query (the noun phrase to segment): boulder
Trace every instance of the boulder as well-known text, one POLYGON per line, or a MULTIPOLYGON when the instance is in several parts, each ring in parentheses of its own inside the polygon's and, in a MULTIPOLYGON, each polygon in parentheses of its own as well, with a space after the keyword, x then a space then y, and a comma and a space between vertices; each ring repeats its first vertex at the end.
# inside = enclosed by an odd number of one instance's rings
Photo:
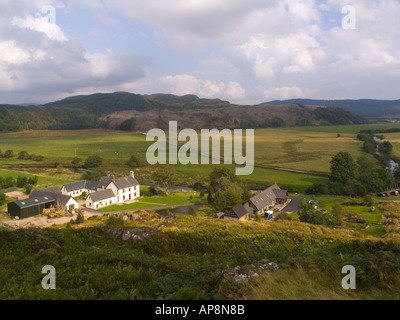
POLYGON ((145 227, 129 228, 124 228, 110 228, 109 231, 110 235, 115 239, 121 239, 126 242, 127 241, 140 241, 148 239, 164 240, 165 241, 169 240, 169 238, 166 234, 154 229, 145 227))

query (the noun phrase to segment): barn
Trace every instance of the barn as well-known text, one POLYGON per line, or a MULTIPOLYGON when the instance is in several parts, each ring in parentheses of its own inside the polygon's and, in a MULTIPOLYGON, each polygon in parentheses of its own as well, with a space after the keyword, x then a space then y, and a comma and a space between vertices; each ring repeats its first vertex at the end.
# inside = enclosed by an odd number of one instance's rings
POLYGON ((11 217, 16 218, 23 219, 31 217, 42 214, 44 208, 48 208, 54 206, 56 199, 50 196, 38 196, 40 197, 29 198, 31 199, 22 200, 11 203, 8 204, 8 212, 11 217))

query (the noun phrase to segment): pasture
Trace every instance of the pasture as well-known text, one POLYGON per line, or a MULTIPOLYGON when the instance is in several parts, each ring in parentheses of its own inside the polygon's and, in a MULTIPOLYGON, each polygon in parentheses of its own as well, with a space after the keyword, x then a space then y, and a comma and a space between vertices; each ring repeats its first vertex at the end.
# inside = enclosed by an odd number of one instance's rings
POLYGON ((299 130, 267 129, 256 130, 255 137, 255 164, 273 167, 287 168, 315 172, 329 173, 331 158, 337 153, 343 151, 349 152, 355 159, 362 155, 362 142, 356 139, 356 135, 347 133, 338 137, 336 132, 311 132, 299 130))
MULTIPOLYGON (((59 167, 70 168, 72 159, 76 156, 84 161, 90 155, 96 154, 104 159, 102 170, 107 173, 112 172, 119 174, 130 170, 126 164, 130 157, 134 156, 146 163, 146 151, 153 142, 146 142, 146 135, 117 131, 95 129, 95 130, 59 131, 40 131, 0 134, 0 149, 4 152, 8 150, 13 150, 15 155, 24 150, 30 154, 41 155, 45 158, 43 162, 20 160, 15 157, 11 159, 0 159, 0 168, 20 168, 25 171, 42 177, 46 183, 62 184, 63 182, 76 180, 80 176, 59 167)), ((355 159, 362 154, 362 143, 356 139, 356 134, 342 132, 341 137, 337 137, 337 130, 326 132, 307 131, 302 129, 261 129, 255 131, 255 164, 269 168, 255 168, 253 175, 241 177, 253 188, 268 186, 276 182, 290 190, 302 192, 316 182, 325 182, 326 178, 303 174, 273 170, 273 168, 280 168, 300 170, 328 174, 330 167, 330 161, 333 155, 341 151, 349 151, 355 159)), ((216 165, 175 165, 174 167, 184 181, 188 185, 205 180, 216 165)), ((151 166, 138 169, 138 179, 143 175, 149 181, 151 166)), ((234 170, 236 166, 226 165, 234 170)), ((221 147, 221 156, 223 156, 223 147, 221 147)))
POLYGON ((349 125, 327 126, 321 126, 299 127, 294 127, 289 129, 297 131, 317 132, 336 133, 341 133, 356 134, 363 130, 380 129, 385 129, 400 128, 400 123, 396 122, 389 122, 387 123, 377 123, 357 125, 349 125))

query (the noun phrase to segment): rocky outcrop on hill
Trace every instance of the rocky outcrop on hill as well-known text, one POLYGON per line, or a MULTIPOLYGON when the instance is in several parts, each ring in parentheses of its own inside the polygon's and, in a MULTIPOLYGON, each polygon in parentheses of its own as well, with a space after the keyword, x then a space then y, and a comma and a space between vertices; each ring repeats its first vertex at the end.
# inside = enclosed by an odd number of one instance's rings
POLYGON ((151 228, 141 227, 137 227, 133 228, 110 228, 109 231, 110 235, 115 239, 119 239, 128 242, 128 241, 132 242, 145 240, 149 239, 160 240, 168 241, 169 239, 168 235, 157 230, 151 228))

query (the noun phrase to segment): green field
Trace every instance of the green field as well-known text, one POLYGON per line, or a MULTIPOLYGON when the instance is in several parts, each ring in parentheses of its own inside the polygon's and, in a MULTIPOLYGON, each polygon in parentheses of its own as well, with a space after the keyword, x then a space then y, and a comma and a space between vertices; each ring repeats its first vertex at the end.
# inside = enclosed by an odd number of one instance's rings
POLYGON ((0 170, 0 177, 12 177, 16 180, 20 176, 25 176, 29 177, 34 175, 38 176, 38 182, 37 187, 46 188, 52 186, 57 186, 61 187, 65 184, 73 181, 73 175, 77 179, 79 179, 79 175, 75 175, 69 172, 67 173, 57 173, 56 170, 49 170, 45 171, 44 169, 39 170, 30 169, 28 173, 26 170, 22 171, 22 169, 17 171, 13 170, 0 170), (36 174, 37 170, 40 174, 36 174))
POLYGON ((318 132, 337 133, 343 134, 341 133, 358 134, 361 130, 380 129, 385 129, 400 128, 400 123, 397 122, 393 123, 377 123, 373 124, 353 125, 349 125, 327 126, 322 126, 300 127, 295 127, 290 129, 297 131, 318 132))
MULTIPOLYGON (((144 162, 147 149, 153 143, 147 142, 144 135, 114 131, 100 130, 82 130, 80 131, 56 131, 26 132, 0 135, 0 149, 4 151, 10 149, 16 154, 23 150, 31 154, 41 155, 45 157, 44 163, 36 163, 15 159, 0 159, 0 168, 20 167, 30 173, 43 177, 45 183, 60 185, 67 182, 79 179, 79 175, 74 174, 66 169, 62 170, 62 175, 54 168, 55 164, 61 164, 66 168, 70 166, 76 152, 77 157, 83 159, 92 154, 97 154, 104 159, 102 170, 108 173, 116 173, 120 175, 126 174, 131 169, 125 164, 133 154, 144 162), (55 170, 48 172, 51 168, 55 170)), ((291 131, 281 130, 267 131, 261 130, 256 132, 256 163, 264 165, 278 165, 284 167, 298 169, 307 169, 306 160, 297 158, 295 163, 277 163, 276 159, 280 157, 287 159, 292 149, 284 147, 290 144, 292 140, 298 140, 298 136, 291 131), (281 135, 278 143, 271 147, 273 136, 281 135)), ((258 168, 252 175, 243 178, 254 185, 263 187, 277 182, 292 190, 303 191, 317 181, 324 181, 324 178, 312 176, 258 168)), ((199 180, 204 181, 215 166, 211 165, 179 165, 175 167, 181 178, 177 180, 184 185, 192 185, 199 180)), ((137 176, 146 182, 151 181, 151 167, 137 169, 137 176)), ((325 154, 320 158, 314 160, 320 163, 316 170, 326 171, 325 158, 330 157, 325 154)), ((325 144, 327 138, 323 134, 318 143, 325 144)), ((353 143, 350 138, 346 138, 345 142, 353 143)), ((306 140, 305 148, 311 147, 306 140)), ((301 136, 305 139, 309 134, 301 136)), ((315 136, 321 137, 320 133, 315 136)), ((299 147, 300 151, 304 147, 299 147)))
POLYGON ((103 212, 110 212, 127 210, 138 209, 157 206, 162 206, 175 205, 175 204, 191 202, 195 201, 206 200, 206 197, 200 197, 198 192, 173 192, 167 196, 161 196, 143 197, 139 199, 139 201, 131 204, 117 205, 107 207, 99 210, 103 212))
MULTIPOLYGON (((35 162, 16 159, 0 159, 0 168, 19 168, 29 174, 34 174, 40 177, 40 185, 60 185, 80 178, 78 174, 74 174, 68 170, 75 155, 83 160, 90 155, 96 154, 104 159, 102 170, 104 174, 126 175, 131 169, 126 164, 132 155, 137 157, 146 163, 146 151, 153 142, 147 142, 145 135, 109 130, 79 130, 77 131, 40 131, 0 134, 0 148, 3 152, 10 149, 16 154, 23 150, 31 154, 41 155, 45 157, 44 162, 35 162)), ((311 175, 272 170, 276 168, 292 169, 325 174, 329 173, 331 157, 341 151, 350 152, 355 159, 362 155, 362 142, 356 139, 356 133, 363 129, 400 127, 400 124, 374 124, 370 125, 323 127, 312 127, 281 129, 260 129, 255 131, 255 164, 267 168, 255 168, 253 175, 241 177, 248 182, 251 188, 263 188, 276 182, 283 187, 293 191, 303 192, 315 182, 325 182, 326 178, 311 175), (336 133, 342 134, 339 138, 336 133)), ((176 182, 180 185, 190 186, 199 181, 205 181, 211 172, 217 165, 177 165, 173 166, 179 174, 176 182)), ((143 182, 151 182, 152 166, 142 168, 136 168, 138 178, 143 182)), ((394 145, 396 154, 400 154, 400 133, 387 135, 394 145)), ((234 170, 233 165, 226 165, 234 170)))
POLYGON ((337 132, 312 132, 297 130, 269 129, 256 130, 255 139, 255 163, 261 165, 302 170, 313 172, 321 172, 328 173, 330 170, 330 161, 333 155, 341 151, 350 152, 355 159, 362 155, 362 142, 356 139, 356 134, 342 134, 341 137, 337 137, 337 132))

